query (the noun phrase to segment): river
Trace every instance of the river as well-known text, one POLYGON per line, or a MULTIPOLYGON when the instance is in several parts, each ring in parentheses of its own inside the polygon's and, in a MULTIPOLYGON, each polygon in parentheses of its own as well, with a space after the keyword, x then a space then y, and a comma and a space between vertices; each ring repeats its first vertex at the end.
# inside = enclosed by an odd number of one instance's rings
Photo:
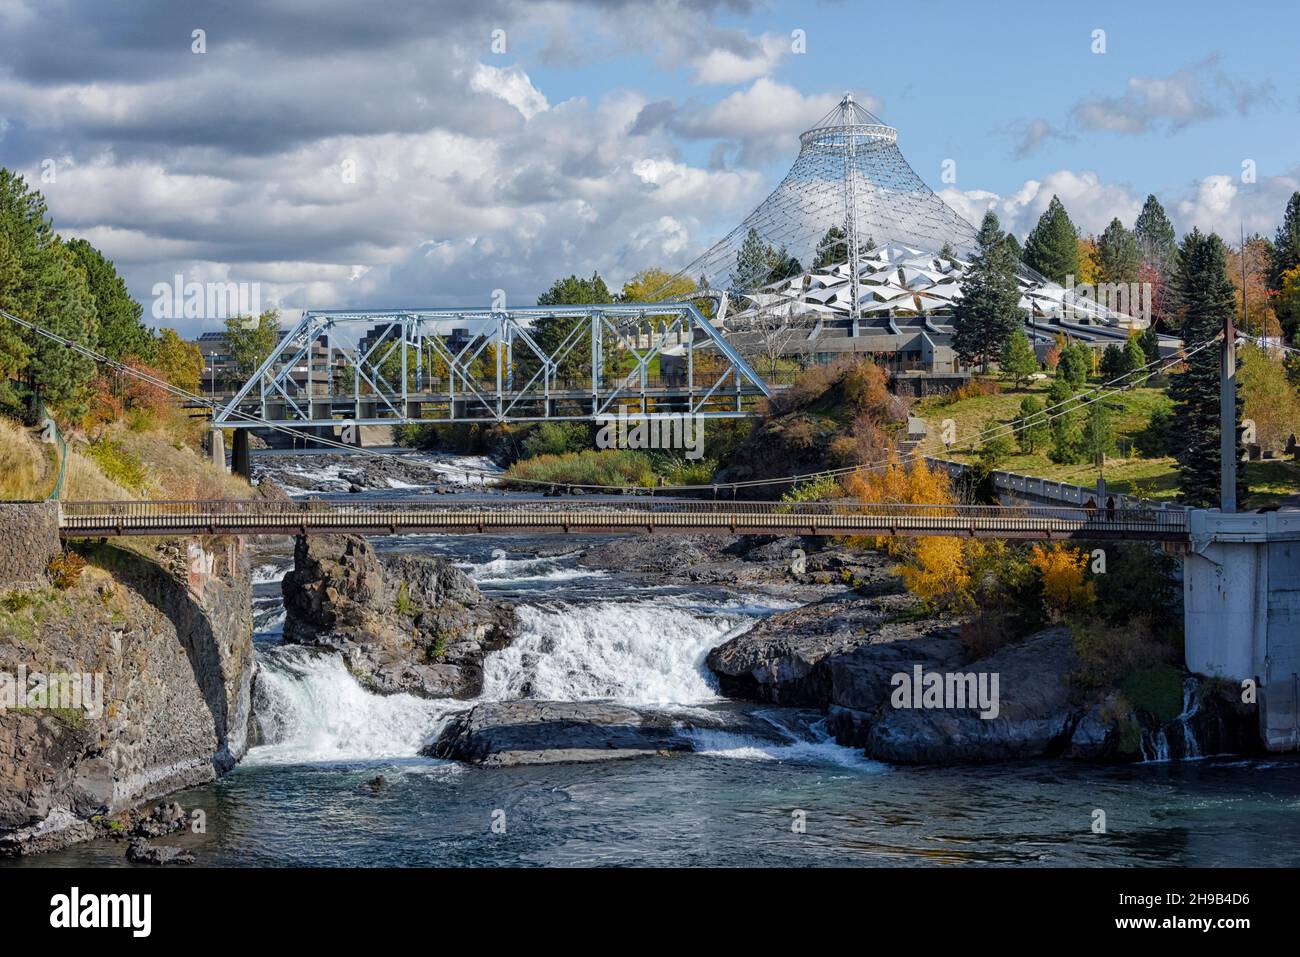
MULTIPOLYGON (((817 714, 725 702, 702 663, 709 649, 788 603, 744 591, 706 587, 653 587, 614 572, 580 568, 572 556, 538 558, 533 549, 556 539, 404 536, 380 541, 381 548, 441 554, 458 563, 487 594, 517 603, 525 629, 514 645, 489 657, 483 697, 618 701, 676 711, 700 708, 750 708, 780 731, 775 740, 696 731, 696 754, 580 764, 485 769, 418 757, 417 751, 464 702, 369 695, 334 657, 279 643, 284 614, 278 580, 292 561, 287 555, 260 560, 255 579, 255 646, 261 668, 255 709, 269 742, 255 748, 221 781, 175 795, 185 808, 203 810, 207 831, 167 840, 193 851, 200 866, 789 865, 1300 866, 1300 760, 1217 758, 1111 767, 1048 760, 971 768, 887 767, 828 740, 817 714), (1094 833, 1098 810, 1104 813, 1105 833, 1094 833), (367 783, 381 773, 387 782, 376 789, 367 783)), ((15 865, 124 865, 124 844, 103 839, 15 865)))

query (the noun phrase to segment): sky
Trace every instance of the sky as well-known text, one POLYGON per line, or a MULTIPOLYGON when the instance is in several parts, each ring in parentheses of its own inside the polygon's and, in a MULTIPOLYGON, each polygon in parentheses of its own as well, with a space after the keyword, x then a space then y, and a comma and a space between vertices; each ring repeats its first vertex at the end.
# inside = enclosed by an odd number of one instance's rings
MULTIPOLYGON (((529 305, 557 277, 599 271, 613 289, 642 267, 681 268, 744 218, 776 185, 797 154, 798 136, 848 92, 899 131, 899 148, 919 175, 961 214, 975 222, 990 208, 1022 239, 1056 193, 1083 232, 1098 233, 1116 216, 1130 227, 1147 194, 1159 197, 1177 228, 1272 234, 1300 180, 1300 8, 1293 3, 982 3, 758 2, 754 0, 451 0, 370 4, 333 0, 132 0, 0 0, 0 161, 43 192, 59 233, 88 239, 111 257, 154 323, 157 286, 175 281, 257 283, 258 299, 291 320, 308 308, 485 306, 502 289, 508 305, 529 305)), ((211 317, 166 320, 189 336, 222 326, 211 317)))

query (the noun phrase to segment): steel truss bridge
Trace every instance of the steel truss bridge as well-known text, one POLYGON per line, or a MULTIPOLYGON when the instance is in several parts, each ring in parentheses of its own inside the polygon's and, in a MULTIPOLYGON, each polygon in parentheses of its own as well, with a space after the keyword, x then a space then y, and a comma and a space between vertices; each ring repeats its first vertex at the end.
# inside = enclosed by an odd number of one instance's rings
MULTIPOLYGON (((746 416, 772 389, 692 302, 542 307, 506 310, 481 309, 309 311, 281 340, 277 348, 213 418, 216 428, 248 429, 267 426, 340 428, 421 423, 523 422, 562 419, 591 420, 619 414, 620 407, 635 415, 674 413, 717 418, 746 416)), ((726 297, 720 293, 707 295, 716 301, 719 321, 725 313, 726 297)))
POLYGON ((948 536, 1042 540, 1136 540, 1184 543, 1188 540, 1188 514, 1180 510, 1146 509, 1108 510, 1071 507, 861 504, 848 502, 786 503, 725 502, 636 496, 520 502, 485 497, 437 501, 411 500, 357 503, 325 500, 277 502, 235 500, 62 502, 59 531, 64 538, 127 536, 222 535, 399 534, 560 533, 579 534, 644 533, 716 533, 835 536, 948 536))

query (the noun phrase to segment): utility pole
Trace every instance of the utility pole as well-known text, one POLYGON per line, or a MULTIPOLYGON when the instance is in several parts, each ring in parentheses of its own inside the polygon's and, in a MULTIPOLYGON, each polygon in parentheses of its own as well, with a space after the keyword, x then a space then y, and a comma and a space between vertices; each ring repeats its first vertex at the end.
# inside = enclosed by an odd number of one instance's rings
MULTIPOLYGON (((1220 510, 1224 513, 1237 512, 1236 490, 1237 464, 1235 323, 1232 311, 1228 309, 1225 313, 1223 340, 1221 352, 1221 387, 1220 404, 1221 438, 1220 448, 1221 460, 1221 493, 1220 510)), ((1245 315, 1244 258, 1245 254, 1244 231, 1243 225, 1241 252, 1243 259, 1243 320, 1245 315)))

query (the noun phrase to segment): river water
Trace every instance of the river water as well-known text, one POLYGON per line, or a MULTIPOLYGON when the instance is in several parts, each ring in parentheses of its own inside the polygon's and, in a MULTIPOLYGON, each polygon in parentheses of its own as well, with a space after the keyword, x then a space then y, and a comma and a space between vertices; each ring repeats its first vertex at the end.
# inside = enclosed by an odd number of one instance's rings
MULTIPOLYGON (((284 614, 278 582, 291 561, 287 555, 266 560, 255 571, 255 641, 261 669, 256 709, 270 743, 257 747, 223 780, 176 795, 184 807, 204 810, 207 831, 167 840, 194 851, 200 865, 250 866, 667 865, 819 865, 1300 866, 1300 759, 1216 759, 1103 768, 1054 760, 973 768, 916 768, 883 766, 827 739, 816 714, 732 703, 721 700, 702 661, 709 649, 789 603, 755 594, 708 587, 649 587, 613 572, 579 568, 573 556, 538 558, 529 548, 557 540, 403 537, 378 541, 381 548, 443 554, 459 564, 487 594, 517 603, 525 629, 513 646, 489 657, 483 697, 618 701, 678 711, 700 708, 752 708, 780 733, 757 740, 722 732, 698 733, 695 754, 570 765, 483 769, 416 756, 419 749, 464 702, 374 696, 361 689, 335 657, 279 644, 284 614), (1105 813, 1105 833, 1094 833, 1098 810, 1105 813), (381 773, 388 783, 375 790, 366 783, 381 773)), ((104 839, 17 864, 124 864, 124 844, 104 839)))

